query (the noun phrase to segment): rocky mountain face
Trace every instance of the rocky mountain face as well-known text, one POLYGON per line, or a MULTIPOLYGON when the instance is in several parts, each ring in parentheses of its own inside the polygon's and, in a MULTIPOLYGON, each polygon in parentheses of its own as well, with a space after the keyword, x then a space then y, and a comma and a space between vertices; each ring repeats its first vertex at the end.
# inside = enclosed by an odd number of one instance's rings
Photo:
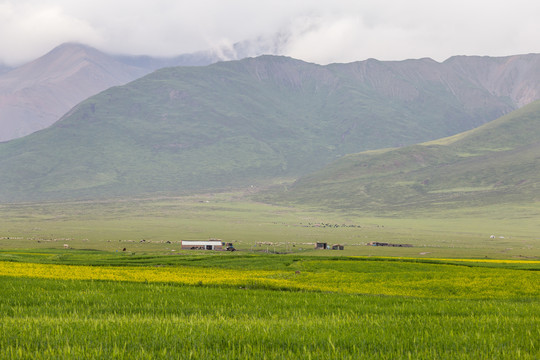
POLYGON ((540 98, 540 54, 530 54, 504 57, 454 56, 440 64, 428 58, 422 59, 391 62, 384 62, 371 59, 353 64, 335 65, 344 69, 348 68, 351 77, 367 84, 386 96, 411 101, 418 100, 418 88, 429 83, 446 89, 453 94, 456 100, 462 103, 469 109, 483 108, 490 97, 498 97, 507 101, 509 110, 519 108, 540 98))
POLYGON ((508 98, 514 106, 521 107, 540 98, 540 55, 536 54, 529 54, 495 58, 474 56, 472 57, 462 56, 452 57, 443 63, 444 66, 463 77, 471 80, 479 87, 487 90, 493 95, 508 98))

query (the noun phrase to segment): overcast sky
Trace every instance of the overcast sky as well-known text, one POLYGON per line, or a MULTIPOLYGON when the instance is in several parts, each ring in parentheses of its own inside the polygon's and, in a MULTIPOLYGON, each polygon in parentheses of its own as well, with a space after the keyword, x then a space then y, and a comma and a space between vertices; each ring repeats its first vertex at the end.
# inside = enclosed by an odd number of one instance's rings
POLYGON ((143 54, 165 56, 183 54, 232 44, 236 42, 262 37, 270 40, 279 33, 281 42, 280 54, 322 64, 334 62, 348 62, 370 58, 389 60, 430 57, 440 62, 453 55, 480 55, 499 56, 527 53, 540 53, 540 1, 536 0, 440 0, 195 0, 191 1, 175 0, 0 0, 0 62, 14 66, 38 57, 64 42, 80 42, 110 53, 125 54, 143 54))

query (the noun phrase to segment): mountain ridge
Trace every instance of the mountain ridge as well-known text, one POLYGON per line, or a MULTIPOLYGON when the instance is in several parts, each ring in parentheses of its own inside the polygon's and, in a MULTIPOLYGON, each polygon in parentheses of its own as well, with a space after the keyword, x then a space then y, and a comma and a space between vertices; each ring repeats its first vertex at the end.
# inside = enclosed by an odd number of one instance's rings
MULTIPOLYGON (((0 145, 0 171, 6 176, 0 187, 0 201, 41 200, 64 198, 84 198, 162 193, 184 193, 266 184, 274 179, 299 177, 320 168, 341 156, 365 150, 404 146, 448 136, 479 126, 511 111, 516 107, 509 95, 513 87, 507 87, 500 97, 442 63, 427 59, 387 62, 372 60, 348 64, 317 65, 286 57, 262 56, 238 61, 222 62, 203 67, 177 67, 161 69, 123 86, 113 87, 81 102, 51 127, 29 136, 0 145)), ((532 56, 528 61, 536 61, 540 56, 532 56)))
POLYGON ((454 68, 459 68, 465 76, 476 79, 480 85, 487 89, 493 94, 499 96, 509 96, 515 104, 519 107, 523 106, 539 98, 540 92, 538 88, 532 85, 537 82, 539 78, 540 60, 537 54, 532 54, 515 55, 503 57, 493 58, 482 56, 455 56, 448 59, 444 62, 454 68), (467 63, 476 62, 476 66, 471 66, 465 67, 463 64, 464 59, 467 63), (495 62, 489 66, 485 66, 487 59, 495 59, 495 62))

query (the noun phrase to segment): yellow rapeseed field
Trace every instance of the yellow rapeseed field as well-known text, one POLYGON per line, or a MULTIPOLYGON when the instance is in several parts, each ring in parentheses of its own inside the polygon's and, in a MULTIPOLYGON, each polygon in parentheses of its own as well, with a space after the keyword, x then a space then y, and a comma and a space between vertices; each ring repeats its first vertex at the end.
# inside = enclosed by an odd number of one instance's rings
POLYGON ((270 275, 275 275, 275 271, 255 271, 248 272, 235 270, 188 267, 115 267, 93 266, 26 263, 0 262, 0 275, 7 276, 41 278, 69 280, 99 280, 145 282, 169 282, 186 284, 190 285, 199 284, 209 285, 226 284, 236 285, 245 283, 246 279, 253 279, 264 278, 270 275))
MULTIPOLYGON (((536 264, 540 266, 540 260, 531 260, 499 259, 467 259, 445 258, 421 258, 421 260, 435 261, 446 262, 464 262, 481 263, 504 264, 536 264)), ((394 259, 411 260, 418 260, 417 258, 407 257, 385 257, 381 256, 376 258, 385 259, 389 259, 396 260, 394 259)), ((364 259, 368 259, 371 257, 363 256, 354 256, 352 258, 364 259)))
POLYGON ((301 263, 301 271, 287 270, 232 269, 184 266, 159 267, 149 266, 134 267, 118 266, 89 266, 4 262, 0 261, 0 276, 56 279, 69 280, 91 280, 176 283, 188 285, 233 286, 243 288, 264 288, 380 295, 447 298, 483 298, 540 297, 540 273, 536 271, 529 271, 495 268, 456 266, 440 264, 412 263, 410 262, 311 260, 301 263))

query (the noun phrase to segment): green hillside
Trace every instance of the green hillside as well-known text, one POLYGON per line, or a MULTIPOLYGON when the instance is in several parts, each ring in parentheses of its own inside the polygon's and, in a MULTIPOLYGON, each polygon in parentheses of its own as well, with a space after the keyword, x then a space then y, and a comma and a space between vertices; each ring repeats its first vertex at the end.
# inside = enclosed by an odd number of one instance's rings
POLYGON ((174 194, 249 186, 271 182, 274 178, 294 178, 318 169, 343 155, 371 149, 412 144, 451 135, 487 122, 516 107, 506 96, 495 96, 476 83, 429 59, 389 63, 372 60, 352 64, 321 66, 283 57, 264 56, 259 58, 220 63, 204 67, 180 67, 163 69, 124 86, 109 89, 81 103, 51 127, 27 137, 0 144, 0 202, 95 198, 157 194, 174 194))
POLYGON ((519 110, 476 129, 451 137, 414 146, 348 155, 315 173, 300 179, 288 190, 266 196, 266 200, 327 206, 332 208, 383 211, 426 209, 439 207, 473 206, 540 201, 540 102, 537 101, 519 110))

